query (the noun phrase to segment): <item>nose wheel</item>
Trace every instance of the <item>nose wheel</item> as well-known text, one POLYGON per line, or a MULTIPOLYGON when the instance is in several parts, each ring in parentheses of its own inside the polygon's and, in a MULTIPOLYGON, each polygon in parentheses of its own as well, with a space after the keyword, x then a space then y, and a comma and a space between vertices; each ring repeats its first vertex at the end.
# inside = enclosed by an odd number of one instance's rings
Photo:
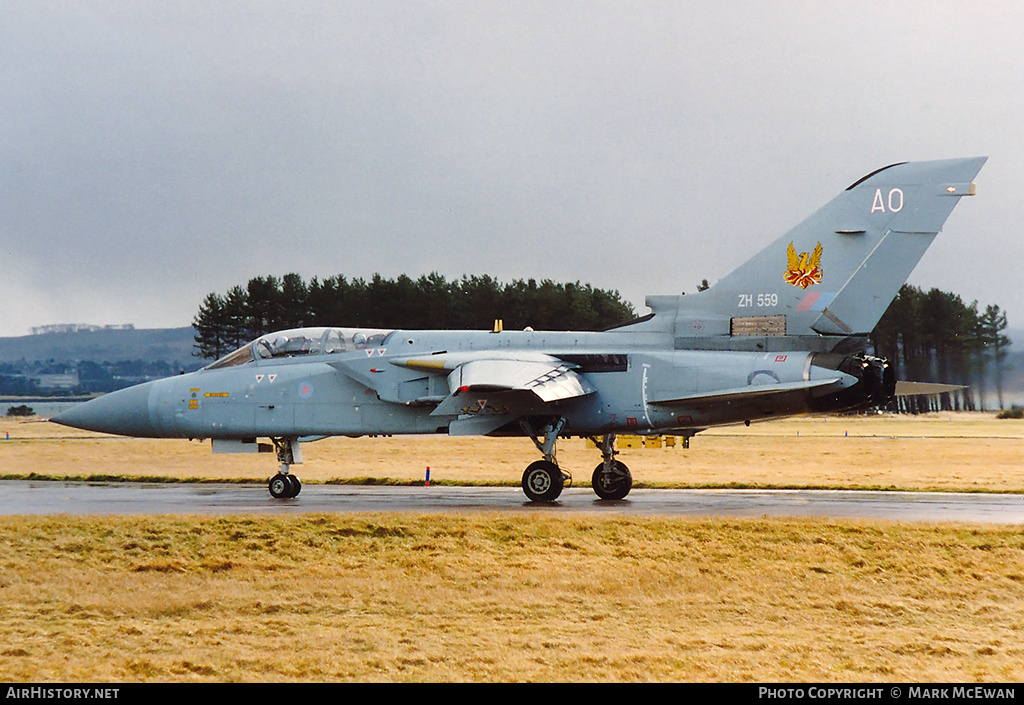
POLYGON ((302 462, 298 439, 290 438, 271 438, 277 454, 277 458, 280 463, 280 471, 269 480, 268 487, 271 496, 277 499, 294 498, 299 494, 302 486, 300 480, 289 472, 290 466, 302 462))
POLYGON ((301 481, 295 476, 290 474, 278 473, 269 480, 268 487, 271 496, 277 499, 288 498, 293 498, 298 495, 301 490, 301 481))

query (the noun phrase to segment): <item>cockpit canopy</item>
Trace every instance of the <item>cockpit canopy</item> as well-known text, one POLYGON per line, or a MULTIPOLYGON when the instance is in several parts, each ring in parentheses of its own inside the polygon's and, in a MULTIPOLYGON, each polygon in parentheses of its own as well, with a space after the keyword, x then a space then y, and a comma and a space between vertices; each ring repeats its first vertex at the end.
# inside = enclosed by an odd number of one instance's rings
POLYGON ((204 369, 215 369, 241 365, 257 360, 339 353, 378 347, 391 331, 379 329, 324 328, 298 328, 266 334, 232 352, 209 365, 204 369))

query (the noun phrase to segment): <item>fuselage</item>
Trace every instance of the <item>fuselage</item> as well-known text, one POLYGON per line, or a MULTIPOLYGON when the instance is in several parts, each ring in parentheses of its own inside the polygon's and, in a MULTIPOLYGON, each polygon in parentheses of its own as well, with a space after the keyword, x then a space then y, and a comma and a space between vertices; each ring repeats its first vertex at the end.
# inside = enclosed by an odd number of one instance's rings
MULTIPOLYGON (((529 408, 517 408, 518 416, 560 416, 566 420, 563 435, 689 432, 713 426, 847 408, 858 379, 838 370, 837 358, 806 351, 764 353, 673 349, 671 335, 623 330, 599 332, 374 331, 367 335, 347 329, 303 329, 278 336, 279 340, 307 337, 306 348, 270 354, 268 344, 277 334, 265 335, 204 369, 111 393, 55 417, 58 423, 105 432, 148 437, 244 439, 267 437, 449 433, 450 423, 469 414, 501 413, 502 389, 463 389, 466 406, 450 415, 437 415, 438 404, 454 391, 447 375, 401 364, 410 358, 493 351, 514 357, 518 353, 543 353, 570 364, 592 392, 552 403, 535 400, 529 408), (724 390, 767 389, 839 375, 846 399, 838 403, 812 389, 802 388, 764 398, 742 394, 722 399, 715 394, 724 390), (348 345, 327 345, 328 335, 350 341, 348 345)), ((522 434, 519 425, 512 423, 487 431, 492 434, 522 434)))

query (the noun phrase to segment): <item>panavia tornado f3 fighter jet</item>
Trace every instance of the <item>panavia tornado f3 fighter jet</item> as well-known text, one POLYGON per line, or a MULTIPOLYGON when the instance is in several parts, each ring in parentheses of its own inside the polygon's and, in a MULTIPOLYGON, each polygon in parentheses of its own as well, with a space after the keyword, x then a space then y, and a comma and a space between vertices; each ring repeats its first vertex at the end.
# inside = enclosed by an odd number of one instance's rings
POLYGON ((302 486, 290 469, 301 461, 300 443, 330 436, 421 434, 523 436, 531 438, 543 457, 525 468, 521 485, 530 501, 555 501, 569 477, 555 458, 558 437, 591 437, 603 455, 592 475, 592 487, 602 499, 622 499, 630 491, 633 478, 613 448, 617 434, 690 436, 709 427, 808 414, 851 411, 887 404, 897 392, 895 376, 886 361, 866 354, 867 337, 961 198, 975 192, 973 181, 986 157, 894 164, 859 179, 837 197, 709 289, 694 295, 648 296, 649 315, 602 332, 503 331, 404 330, 305 328, 266 334, 197 372, 138 385, 103 396, 52 417, 58 424, 114 434, 160 438, 211 438, 214 452, 249 452, 275 448, 280 468, 268 484, 274 498, 296 497, 302 486))

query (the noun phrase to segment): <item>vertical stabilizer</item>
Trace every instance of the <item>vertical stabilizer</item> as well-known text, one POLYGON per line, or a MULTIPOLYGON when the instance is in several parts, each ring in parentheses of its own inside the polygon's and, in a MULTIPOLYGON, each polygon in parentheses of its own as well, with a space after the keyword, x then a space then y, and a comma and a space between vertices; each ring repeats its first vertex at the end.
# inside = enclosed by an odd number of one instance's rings
POLYGON ((744 348, 786 348, 781 340, 753 346, 750 340, 797 336, 804 339, 869 335, 960 199, 975 192, 973 180, 987 158, 972 158, 896 164, 877 170, 854 183, 834 199, 705 292, 679 297, 650 297, 647 304, 660 316, 675 314, 676 347, 744 348))

